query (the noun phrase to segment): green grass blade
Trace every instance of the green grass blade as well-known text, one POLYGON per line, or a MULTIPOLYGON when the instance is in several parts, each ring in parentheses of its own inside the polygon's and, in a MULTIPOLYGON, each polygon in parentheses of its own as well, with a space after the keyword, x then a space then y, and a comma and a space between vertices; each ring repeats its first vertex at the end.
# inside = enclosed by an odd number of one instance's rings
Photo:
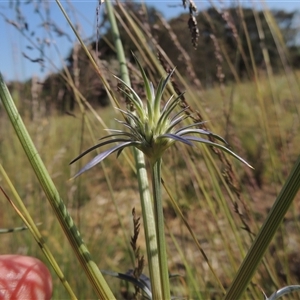
POLYGON ((97 266, 93 261, 90 254, 81 237, 68 211, 45 167, 30 137, 19 113, 5 84, 1 74, 0 75, 0 97, 11 122, 14 128, 20 142, 38 179, 65 233, 90 281, 94 287, 98 295, 102 299, 114 299, 113 295, 97 266))
POLYGON ((244 291, 247 287, 265 252, 283 219, 293 200, 300 188, 300 155, 294 166, 294 167, 284 185, 266 220, 255 239, 250 249, 226 294, 223 300, 240 299, 244 291))

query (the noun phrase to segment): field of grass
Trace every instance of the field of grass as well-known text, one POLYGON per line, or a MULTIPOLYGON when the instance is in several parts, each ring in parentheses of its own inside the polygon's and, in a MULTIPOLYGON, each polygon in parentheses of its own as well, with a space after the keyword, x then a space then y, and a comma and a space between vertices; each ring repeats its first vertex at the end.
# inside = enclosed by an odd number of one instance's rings
MULTIPOLYGON (((283 62, 282 71, 274 75, 266 61, 266 70, 258 72, 258 66, 253 66, 253 79, 223 83, 221 79, 209 89, 201 89, 185 80, 186 75, 175 72, 174 81, 165 91, 169 97, 178 83, 185 91, 184 104, 189 106, 187 123, 204 120, 207 129, 225 138, 231 149, 253 166, 253 170, 219 150, 201 144, 191 148, 178 142, 164 153, 162 166, 163 198, 169 273, 176 276, 170 280, 172 296, 184 297, 188 299, 220 299, 224 296, 221 286, 226 290, 230 285, 260 228, 264 222, 299 155, 300 135, 300 111, 299 106, 300 84, 300 73, 283 62)), ((65 69, 63 80, 75 96, 78 105, 71 114, 44 113, 37 110, 33 119, 17 90, 10 91, 21 113, 28 131, 59 193, 81 234, 99 269, 123 273, 137 266, 130 242, 134 232, 132 212, 134 207, 137 217, 141 217, 141 228, 137 242, 141 255, 147 256, 137 173, 132 149, 126 148, 118 158, 115 153, 87 172, 76 178, 71 178, 95 155, 96 150, 70 166, 72 160, 107 134, 106 128, 123 128, 115 119, 122 120, 122 114, 111 106, 92 109, 85 101, 65 69)), ((4 110, 0 107, 0 162, 36 223, 40 223, 39 228, 46 242, 78 298, 83 299, 93 299, 97 297, 62 230, 22 148, 14 130, 4 110)), ((245 299, 263 299, 262 289, 268 296, 285 285, 294 285, 300 282, 300 256, 298 251, 300 243, 300 197, 299 192, 267 250, 245 294, 245 299)), ((129 28, 133 34, 132 41, 137 46, 139 55, 144 62, 155 87, 161 75, 165 74, 148 44, 143 42, 147 31, 141 33, 138 26, 130 23, 137 21, 119 8, 129 25, 122 24, 125 30, 129 28)), ((1 235, 0 253, 14 253, 34 256, 49 264, 28 230, 11 234, 1 235)), ((0 228, 9 228, 21 226, 22 222, 5 197, 0 196, 0 228)), ((131 299, 127 291, 134 292, 133 286, 118 279, 104 275, 117 299, 131 299)), ((50 266, 54 284, 53 299, 64 299, 70 297, 50 266)), ((14 202, 15 198, 2 173, 0 177, 0 185, 14 202)), ((295 292, 288 295, 285 299, 300 299, 300 295, 295 292)), ((126 103, 112 86, 123 109, 126 103)), ((147 259, 143 273, 149 277, 147 259)), ((136 70, 131 64, 131 72, 136 75, 136 70)))

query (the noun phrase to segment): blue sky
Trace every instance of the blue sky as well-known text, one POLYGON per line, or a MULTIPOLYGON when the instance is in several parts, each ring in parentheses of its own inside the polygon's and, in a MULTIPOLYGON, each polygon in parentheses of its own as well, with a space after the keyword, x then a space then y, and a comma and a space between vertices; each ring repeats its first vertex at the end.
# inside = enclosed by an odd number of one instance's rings
MULTIPOLYGON (((40 15, 35 11, 34 2, 26 5, 26 1, 21 1, 21 11, 27 21, 29 29, 26 34, 31 37, 28 39, 20 34, 17 29, 5 20, 16 20, 16 15, 15 10, 9 7, 9 3, 14 1, 7 1, 0 0, 0 33, 1 37, 0 50, 1 55, 0 64, 0 71, 6 80, 22 80, 27 79, 34 75, 38 76, 42 78, 61 67, 63 59, 67 56, 76 39, 73 33, 72 33, 54 0, 48 1, 41 1, 40 10, 40 15), (46 39, 49 46, 45 47, 45 53, 47 57, 44 69, 37 63, 33 63, 24 57, 23 53, 32 59, 36 59, 39 57, 38 52, 29 47, 34 47, 31 42, 38 44, 42 39, 46 39), (55 34, 50 35, 45 28, 41 26, 43 22, 42 18, 46 19, 46 11, 45 7, 49 9, 49 13, 50 19, 53 19, 58 27, 68 35, 59 37, 55 34), (34 31, 34 36, 29 35, 34 31)), ((96 35, 96 9, 98 1, 94 0, 79 1, 71 0, 69 1, 61 1, 74 23, 80 24, 81 28, 81 36, 85 38, 89 38, 96 35), (71 6, 66 4, 71 2, 71 6)), ((171 0, 167 1, 144 1, 144 3, 155 7, 168 19, 187 11, 182 6, 182 0, 171 0)), ((270 0, 265 2, 268 8, 275 9, 284 9, 289 11, 293 10, 300 9, 300 0, 280 1, 270 0)), ((195 2, 199 10, 206 9, 209 5, 209 1, 196 1, 195 2)), ((262 0, 252 1, 239 1, 242 4, 254 3, 255 7, 262 8, 262 0)), ((222 2, 224 6, 232 4, 237 2, 236 1, 215 1, 216 4, 222 2)), ((99 9, 104 10, 104 5, 99 9)))

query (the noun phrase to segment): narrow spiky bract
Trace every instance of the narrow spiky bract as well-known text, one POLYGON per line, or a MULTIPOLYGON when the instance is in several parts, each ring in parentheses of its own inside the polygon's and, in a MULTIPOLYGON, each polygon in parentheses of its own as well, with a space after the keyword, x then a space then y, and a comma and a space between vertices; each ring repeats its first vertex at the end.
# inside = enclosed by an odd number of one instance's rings
POLYGON ((131 146, 135 147, 142 151, 148 158, 152 164, 162 157, 165 150, 171 146, 177 141, 193 146, 193 142, 198 142, 207 144, 207 145, 220 148, 251 167, 247 162, 223 145, 211 141, 194 135, 201 135, 212 136, 226 145, 226 141, 221 137, 206 130, 196 128, 204 122, 188 125, 177 129, 179 124, 188 117, 185 113, 187 108, 181 110, 177 113, 173 113, 180 100, 181 95, 175 97, 171 96, 161 109, 162 97, 168 82, 174 71, 174 69, 165 79, 161 79, 155 92, 153 85, 148 79, 139 61, 135 58, 143 78, 144 86, 147 99, 145 104, 134 90, 122 80, 116 77, 125 87, 121 90, 128 99, 135 111, 125 110, 119 109, 125 118, 125 121, 116 120, 129 130, 127 131, 108 129, 112 133, 104 137, 102 142, 88 149, 72 161, 71 164, 98 147, 113 143, 120 143, 99 154, 81 169, 74 177, 78 176, 99 163, 112 153, 116 152, 120 154, 124 148, 131 146))

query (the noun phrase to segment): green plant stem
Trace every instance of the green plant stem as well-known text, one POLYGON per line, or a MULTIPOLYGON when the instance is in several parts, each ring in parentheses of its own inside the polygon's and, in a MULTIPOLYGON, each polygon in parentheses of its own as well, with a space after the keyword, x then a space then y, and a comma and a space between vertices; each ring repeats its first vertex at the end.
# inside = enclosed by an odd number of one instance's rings
POLYGON ((128 84, 130 86, 131 86, 130 79, 127 66, 126 61, 124 50, 121 38, 116 20, 114 13, 114 9, 111 1, 105 1, 108 18, 110 23, 112 32, 114 37, 114 43, 116 48, 117 56, 120 66, 120 71, 122 80, 128 84))
POLYGON ((98 267, 92 259, 88 250, 82 239, 80 234, 67 210, 67 209, 56 188, 40 157, 34 145, 18 111, 0 73, 0 98, 18 137, 21 144, 38 179, 56 215, 62 227, 64 232, 68 239, 76 255, 100 299, 114 299, 113 295, 98 267))
POLYGON ((167 259, 166 246, 164 226, 164 220, 162 199, 161 186, 161 168, 162 160, 160 157, 156 162, 152 164, 152 179, 153 195, 156 226, 158 253, 160 273, 160 277, 162 289, 163 299, 170 299, 170 291, 169 280, 167 259))
POLYGON ((248 285, 263 256, 282 221, 293 200, 300 188, 300 155, 294 166, 294 167, 285 183, 272 208, 267 218, 255 239, 248 253, 238 271, 223 300, 240 299, 248 285))
POLYGON ((153 211, 152 202, 148 183, 147 174, 144 157, 142 151, 134 150, 136 164, 137 166, 137 175, 139 187, 143 220, 147 253, 148 264, 149 268, 149 272, 151 285, 152 299, 159 300, 163 299, 162 292, 161 280, 159 263, 159 259, 157 253, 158 249, 157 240, 157 235, 156 230, 155 219, 153 211))
MULTIPOLYGON (((135 148, 133 150, 137 172, 142 212, 147 253, 152 295, 152 299, 158 300, 165 299, 162 293, 161 278, 158 255, 157 254, 158 245, 157 244, 155 220, 153 210, 147 174, 145 163, 145 159, 143 153, 135 148)), ((121 77, 124 82, 130 86, 131 86, 128 70, 123 47, 113 9, 111 1, 105 1, 107 13, 111 25, 111 29, 114 37, 114 42, 116 49, 121 71, 121 77)))

